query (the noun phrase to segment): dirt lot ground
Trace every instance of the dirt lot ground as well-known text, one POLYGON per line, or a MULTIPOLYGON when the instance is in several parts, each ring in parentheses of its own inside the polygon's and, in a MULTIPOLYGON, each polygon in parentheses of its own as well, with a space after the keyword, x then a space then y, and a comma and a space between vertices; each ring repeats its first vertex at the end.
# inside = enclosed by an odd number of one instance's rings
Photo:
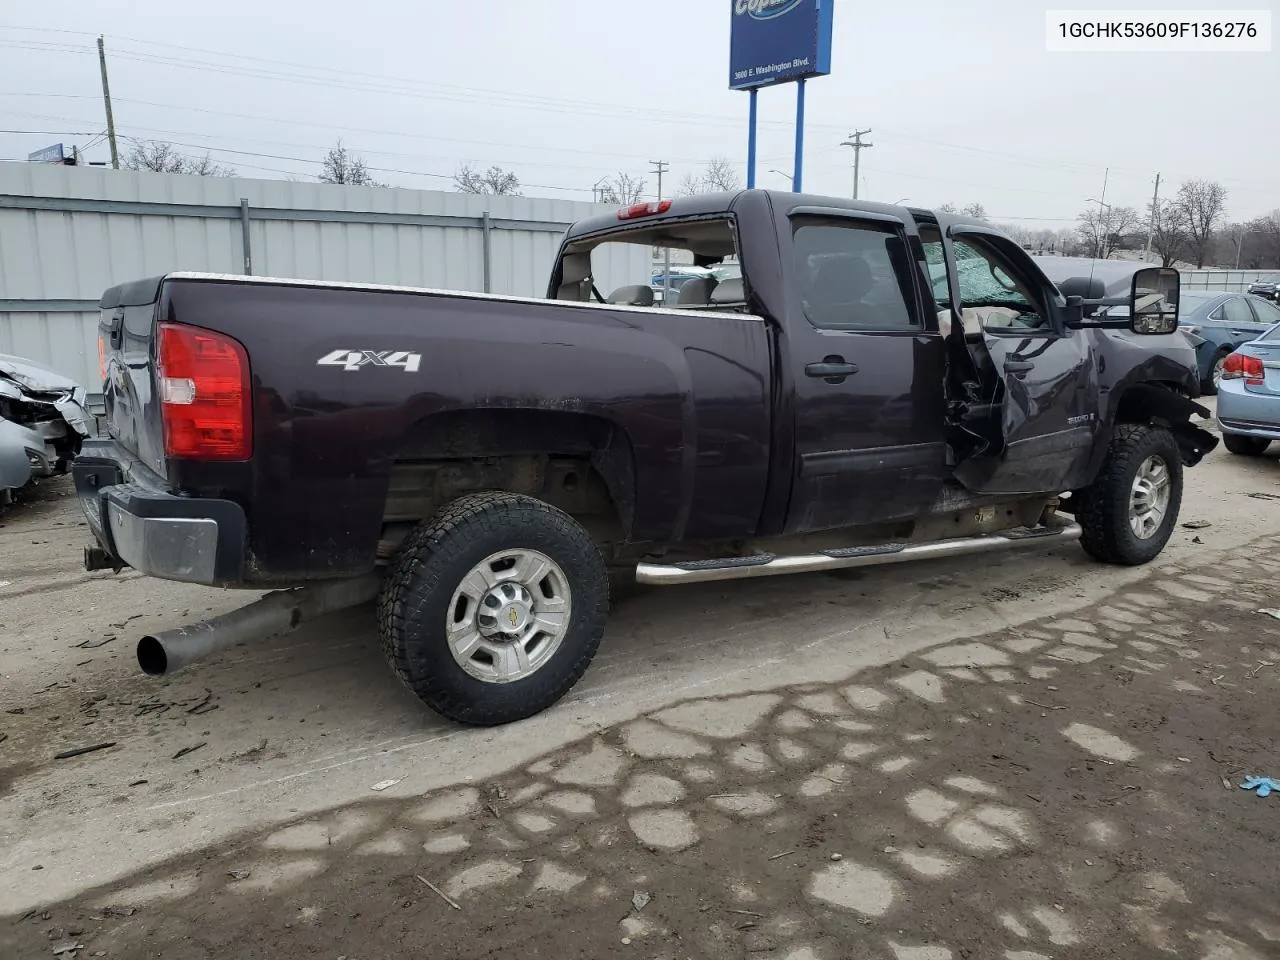
POLYGON ((1096 568, 1074 546, 971 564, 957 562, 644 593, 619 607, 597 663, 567 702, 528 722, 492 731, 458 730, 424 713, 379 662, 365 611, 355 611, 156 682, 136 674, 131 645, 143 631, 231 608, 247 596, 75 571, 84 531, 64 486, 0 519, 0 743, 0 956, 37 957, 81 943, 80 957, 378 956, 410 949, 428 956, 905 958, 1164 957, 1280 957, 1280 915, 1266 851, 1275 840, 1280 793, 1264 800, 1238 787, 1245 774, 1280 776, 1280 623, 1255 611, 1278 605, 1280 502, 1248 495, 1277 493, 1275 459, 1250 462, 1218 452, 1190 473, 1183 518, 1212 526, 1179 532, 1160 563, 1136 572, 1096 568), (53 754, 105 741, 116 746, 65 761, 53 754))

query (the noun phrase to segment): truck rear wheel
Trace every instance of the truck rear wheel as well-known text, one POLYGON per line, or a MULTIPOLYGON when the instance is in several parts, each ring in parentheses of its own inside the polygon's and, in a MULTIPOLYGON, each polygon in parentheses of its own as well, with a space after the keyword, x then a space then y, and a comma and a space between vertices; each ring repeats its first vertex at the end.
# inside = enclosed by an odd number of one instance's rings
POLYGON ((609 586, 604 559, 587 531, 571 517, 541 500, 494 491, 461 497, 408 535, 392 565, 379 602, 379 632, 384 655, 401 680, 431 709, 457 722, 480 726, 503 724, 535 715, 561 699, 582 676, 599 646, 608 612, 609 586))
POLYGON ((1155 558, 1168 542, 1178 518, 1183 486, 1183 466, 1179 446, 1170 431, 1164 428, 1137 424, 1118 424, 1101 471, 1091 486, 1080 493, 1075 515, 1083 530, 1082 545, 1088 554, 1101 562, 1119 565, 1141 565, 1155 558))

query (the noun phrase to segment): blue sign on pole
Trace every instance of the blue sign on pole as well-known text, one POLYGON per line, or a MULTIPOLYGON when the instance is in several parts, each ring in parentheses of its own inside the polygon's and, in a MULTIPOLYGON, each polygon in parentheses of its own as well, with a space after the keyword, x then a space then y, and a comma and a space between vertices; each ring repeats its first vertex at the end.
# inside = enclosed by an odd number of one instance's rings
POLYGON ((65 161, 64 145, 59 143, 28 154, 28 162, 50 162, 61 163, 65 161))
POLYGON ((830 74, 834 0, 730 0, 732 9, 730 68, 730 89, 750 89, 830 74))

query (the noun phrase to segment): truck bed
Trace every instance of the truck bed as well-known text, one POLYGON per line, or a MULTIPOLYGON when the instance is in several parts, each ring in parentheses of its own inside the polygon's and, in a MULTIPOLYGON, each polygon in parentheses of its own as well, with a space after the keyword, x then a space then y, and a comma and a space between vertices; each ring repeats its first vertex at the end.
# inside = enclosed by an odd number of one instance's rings
POLYGON ((770 339, 765 321, 747 314, 590 304, 389 286, 193 273, 175 273, 111 290, 102 298, 108 439, 86 448, 85 458, 124 463, 134 496, 205 498, 244 513, 243 567, 224 566, 218 582, 286 582, 351 575, 373 568, 393 480, 407 467, 467 461, 474 452, 532 453, 547 433, 570 438, 563 456, 585 458, 606 482, 628 540, 643 542, 747 535, 753 531, 763 502, 769 466, 773 384, 770 339), (157 328, 165 322, 221 333, 244 347, 251 376, 252 454, 244 460, 215 461, 166 455, 157 361, 157 328))

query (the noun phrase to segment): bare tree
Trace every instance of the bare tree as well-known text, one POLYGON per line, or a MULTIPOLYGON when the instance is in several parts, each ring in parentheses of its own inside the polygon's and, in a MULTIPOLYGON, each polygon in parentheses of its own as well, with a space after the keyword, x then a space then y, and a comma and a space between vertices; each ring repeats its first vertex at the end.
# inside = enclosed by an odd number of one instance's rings
POLYGON ((1115 251, 1124 247, 1130 235, 1139 222, 1137 211, 1131 207, 1106 206, 1100 210, 1092 206, 1078 216, 1077 233, 1089 256, 1099 259, 1108 259, 1115 251))
POLYGON ((126 169, 203 176, 233 177, 237 175, 235 168, 215 163, 207 151, 203 158, 192 158, 180 152, 169 142, 134 140, 122 163, 126 169))
POLYGON ((1248 269, 1273 269, 1280 268, 1280 208, 1267 215, 1251 220, 1245 227, 1247 232, 1245 239, 1250 255, 1248 263, 1248 269))
POLYGON ((1044 228, 1036 229, 1014 224, 999 224, 999 228, 1031 253, 1042 255, 1046 254, 1053 255, 1058 254, 1062 247, 1062 239, 1059 235, 1059 231, 1044 228))
POLYGON ((689 197, 705 192, 703 180, 700 175, 686 174, 677 192, 679 196, 689 197))
POLYGON ((742 179, 732 162, 724 157, 713 157, 700 174, 687 174, 682 181, 679 191, 680 195, 685 196, 714 192, 733 192, 742 188, 742 179))
POLYGON ((516 175, 495 165, 482 172, 478 171, 469 164, 464 164, 454 176, 454 186, 461 193, 518 196, 520 192, 520 180, 516 175))
POLYGON ((1169 267, 1174 265, 1186 248, 1188 237, 1188 227, 1185 213, 1180 204, 1172 200, 1157 201, 1150 215, 1150 223, 1153 248, 1161 258, 1162 266, 1169 267))
POLYGON ((730 160, 723 157, 714 157, 708 164, 703 176, 703 181, 709 191, 720 192, 733 192, 742 188, 742 179, 730 160))
POLYGON ((644 179, 634 177, 624 172, 620 172, 605 183, 598 185, 598 195, 600 203, 622 206, 638 203, 644 195, 646 184, 644 179))
POLYGON ((945 203, 938 207, 937 211, 947 214, 954 215, 961 215, 978 219, 986 219, 985 207, 981 203, 973 202, 961 208, 952 203, 945 203))
POLYGON ((214 162, 208 152, 203 157, 193 158, 188 158, 185 173, 201 176, 234 177, 238 175, 234 167, 214 162))
POLYGON ((1179 188, 1176 201, 1186 222, 1189 250, 1199 269, 1205 264, 1215 225, 1224 215, 1227 191, 1221 184, 1203 179, 1184 182, 1179 188))
POLYGON ((339 139, 334 147, 329 150, 324 159, 319 179, 323 183, 360 186, 386 186, 374 180, 362 158, 349 150, 339 139))

